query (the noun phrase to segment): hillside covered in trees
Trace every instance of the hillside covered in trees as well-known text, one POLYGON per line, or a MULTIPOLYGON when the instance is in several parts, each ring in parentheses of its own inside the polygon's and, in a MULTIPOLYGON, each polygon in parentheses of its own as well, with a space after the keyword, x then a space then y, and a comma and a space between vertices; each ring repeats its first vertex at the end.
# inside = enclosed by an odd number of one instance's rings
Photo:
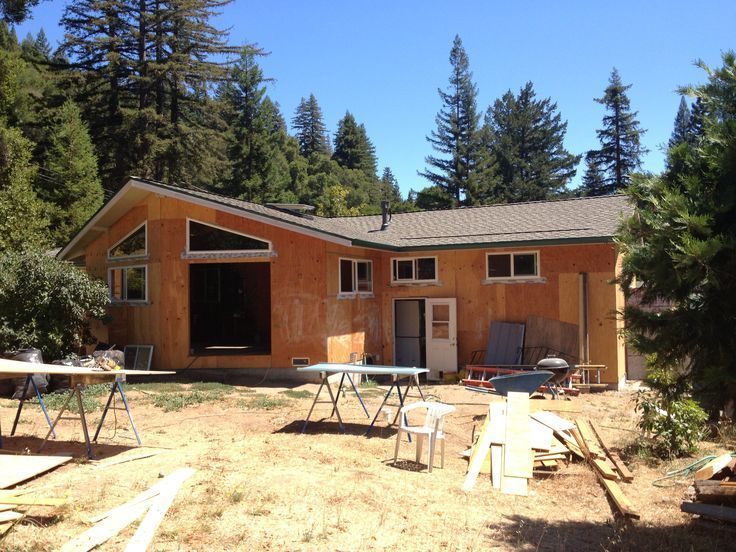
MULTIPOLYGON (((84 0, 67 3, 61 23, 65 39, 53 50, 42 30, 19 40, 12 25, 27 16, 27 2, 2 3, 4 21, 0 23, 0 149, 4 158, 0 173, 0 249, 13 249, 23 244, 63 245, 130 174, 183 186, 193 186, 254 202, 295 202, 316 205, 318 213, 327 216, 377 213, 383 200, 389 200, 393 212, 613 193, 622 190, 641 167, 641 129, 626 93, 628 87, 614 68, 599 101, 605 111, 598 134, 600 150, 570 153, 564 145, 567 123, 553 99, 538 97, 532 82, 504 94, 485 108, 477 105, 478 91, 461 38, 457 36, 450 48, 448 85, 438 89, 441 107, 427 141, 434 152, 416 172, 428 185, 403 197, 391 167, 380 167, 367 125, 347 110, 334 129, 327 129, 317 97, 306 89, 294 113, 284 113, 268 93, 273 77, 264 74, 259 63, 268 52, 254 45, 232 45, 226 30, 214 25, 215 15, 229 0, 139 1, 84 0), (582 158, 586 166, 581 188, 570 189, 582 158)), ((687 140, 698 124, 697 104, 692 111, 683 99, 672 141, 687 140)))

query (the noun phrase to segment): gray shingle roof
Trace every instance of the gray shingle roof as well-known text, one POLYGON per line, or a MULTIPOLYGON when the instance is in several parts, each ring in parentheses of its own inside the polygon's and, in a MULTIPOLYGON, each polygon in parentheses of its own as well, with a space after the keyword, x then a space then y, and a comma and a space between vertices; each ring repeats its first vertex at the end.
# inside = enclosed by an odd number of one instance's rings
POLYGON ((621 195, 483 206, 444 210, 394 214, 387 229, 381 232, 382 215, 328 218, 299 214, 254 203, 235 199, 196 189, 178 187, 140 179, 136 179, 147 184, 189 195, 208 201, 277 220, 319 232, 348 239, 356 245, 398 250, 493 246, 505 246, 568 242, 593 243, 610 241, 622 217, 630 214, 632 209, 625 196, 621 195))

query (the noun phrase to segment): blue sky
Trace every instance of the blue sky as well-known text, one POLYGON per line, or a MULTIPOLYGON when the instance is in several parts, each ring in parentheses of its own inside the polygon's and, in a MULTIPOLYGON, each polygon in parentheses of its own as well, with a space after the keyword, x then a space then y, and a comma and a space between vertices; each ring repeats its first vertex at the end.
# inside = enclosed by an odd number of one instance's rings
MULTIPOLYGON (((448 56, 455 33, 462 38, 479 91, 478 106, 483 110, 508 89, 516 91, 530 79, 539 97, 552 97, 568 125, 566 148, 576 154, 597 147, 596 130, 600 125, 604 109, 592 99, 601 96, 613 66, 617 67, 625 83, 633 85, 628 94, 645 130, 644 145, 651 150, 644 160, 644 169, 658 173, 663 167, 662 145, 668 141, 679 101, 677 86, 705 81, 704 72, 692 65, 699 57, 712 66, 719 66, 722 52, 736 47, 733 41, 736 1, 584 1, 528 2, 404 0, 383 1, 269 0, 258 2, 235 0, 217 20, 220 27, 229 27, 232 44, 257 43, 272 54, 260 61, 266 76, 276 78, 268 94, 280 104, 286 119, 290 120, 301 97, 315 93, 331 135, 347 109, 364 125, 376 148, 380 168, 391 166, 405 195, 411 187, 417 191, 428 184, 416 172, 425 168, 424 158, 433 152, 425 138, 435 126, 434 118, 441 106, 437 88, 446 88, 450 70, 448 56)), ((16 29, 20 38, 43 27, 54 47, 63 36, 57 25, 66 2, 53 0, 40 3, 31 19, 16 29)))

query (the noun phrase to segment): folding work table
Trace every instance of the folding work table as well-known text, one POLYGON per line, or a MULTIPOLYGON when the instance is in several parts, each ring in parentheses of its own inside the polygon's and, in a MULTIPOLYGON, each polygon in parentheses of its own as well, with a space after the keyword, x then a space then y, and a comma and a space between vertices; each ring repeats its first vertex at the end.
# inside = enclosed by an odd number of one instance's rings
POLYGON ((325 403, 329 401, 318 401, 322 390, 326 387, 330 397, 330 402, 333 408, 331 415, 336 414, 338 419, 340 430, 344 432, 344 427, 338 407, 339 395, 346 379, 348 380, 360 402, 366 415, 369 416, 364 402, 351 376, 357 374, 391 376, 391 384, 374 416, 365 435, 369 435, 382 409, 395 389, 399 399, 400 406, 395 415, 392 425, 396 423, 399 415, 400 407, 403 407, 405 398, 412 387, 416 386, 422 399, 424 398, 419 382, 419 375, 429 371, 424 368, 387 366, 377 365, 362 365, 335 363, 322 363, 297 369, 301 372, 312 373, 318 373, 321 379, 321 383, 302 428, 302 434, 305 431, 314 408, 317 403, 325 403), (340 373, 340 380, 336 394, 332 389, 328 377, 340 373), (407 380, 405 389, 402 395, 401 380, 407 380))
MULTIPOLYGON (((4 359, 0 359, 0 379, 21 378, 26 377, 25 389, 31 383, 36 391, 41 406, 50 428, 39 450, 43 449, 50 436, 55 433, 55 429, 60 419, 70 419, 71 417, 62 417, 72 399, 76 398, 80 416, 72 418, 80 420, 86 444, 88 456, 92 457, 91 441, 96 441, 108 411, 112 408, 111 404, 116 392, 120 395, 138 443, 141 443, 122 385, 122 377, 130 375, 147 376, 172 374, 176 372, 160 371, 120 370, 105 370, 94 368, 32 363, 4 359), (51 423, 42 398, 31 378, 32 374, 46 374, 68 376, 70 380, 70 391, 62 408, 53 423, 51 423), (81 393, 84 385, 111 382, 110 393, 95 434, 92 440, 90 440, 87 422, 83 406, 81 393)), ((11 434, 15 431, 25 399, 21 399, 16 414, 11 434)))

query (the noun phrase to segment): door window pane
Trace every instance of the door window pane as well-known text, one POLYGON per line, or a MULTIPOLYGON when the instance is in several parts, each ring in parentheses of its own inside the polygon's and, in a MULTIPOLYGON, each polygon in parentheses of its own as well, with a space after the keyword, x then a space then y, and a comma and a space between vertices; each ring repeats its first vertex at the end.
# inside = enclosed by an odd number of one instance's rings
POLYGON ((432 322, 432 339, 449 339, 449 322, 432 322))
POLYGON ((433 311, 432 316, 433 322, 442 321, 449 321, 450 312, 449 305, 445 304, 436 304, 431 307, 433 311))

